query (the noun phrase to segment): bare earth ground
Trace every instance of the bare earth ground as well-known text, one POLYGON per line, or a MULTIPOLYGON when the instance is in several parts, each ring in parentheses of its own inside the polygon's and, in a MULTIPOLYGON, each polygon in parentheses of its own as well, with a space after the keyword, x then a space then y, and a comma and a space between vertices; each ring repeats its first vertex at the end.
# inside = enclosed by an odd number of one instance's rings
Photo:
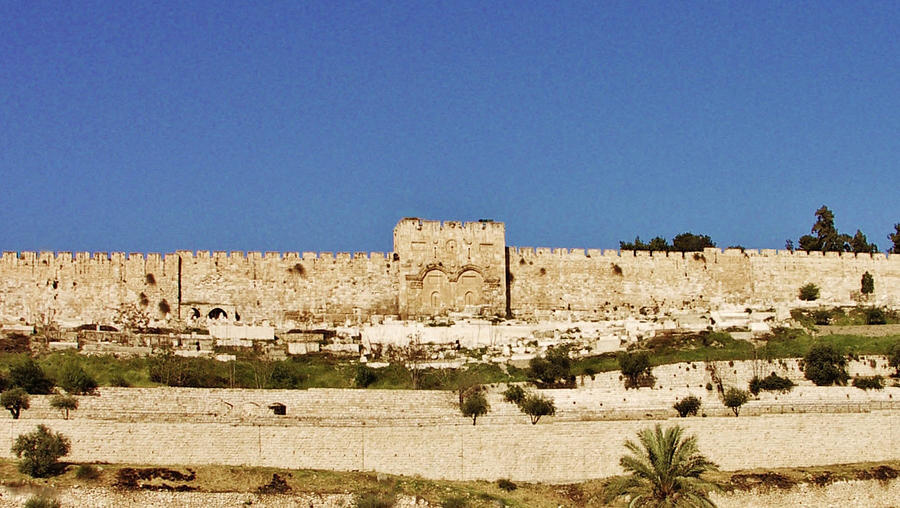
MULTIPOLYGON (((369 473, 340 473, 319 471, 209 466, 173 469, 117 465, 98 465, 100 472, 96 479, 76 479, 74 465, 70 465, 62 475, 47 479, 31 479, 18 472, 14 461, 4 460, 0 462, 0 507, 20 507, 32 496, 55 498, 64 506, 133 507, 230 507, 249 506, 338 508, 354 506, 360 496, 368 495, 370 499, 393 500, 396 506, 441 506, 443 502, 456 501, 458 506, 490 506, 549 507, 603 506, 603 480, 567 485, 521 484, 511 491, 500 489, 496 483, 434 481, 369 473)), ((900 507, 900 461, 789 469, 761 469, 713 473, 709 478, 723 485, 723 491, 712 495, 719 507, 780 506, 900 507)))

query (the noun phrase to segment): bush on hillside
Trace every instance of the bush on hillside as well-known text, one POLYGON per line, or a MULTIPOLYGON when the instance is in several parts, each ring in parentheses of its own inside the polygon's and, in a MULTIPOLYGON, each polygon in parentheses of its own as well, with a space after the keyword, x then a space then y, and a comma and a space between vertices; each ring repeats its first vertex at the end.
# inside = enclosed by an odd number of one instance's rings
POLYGON ((806 378, 812 381, 819 386, 829 386, 834 384, 845 385, 849 377, 845 369, 846 359, 833 346, 826 344, 821 344, 813 346, 804 358, 804 374, 806 378))
POLYGON ((818 299, 820 295, 820 291, 819 287, 812 283, 808 283, 800 288, 798 294, 799 299, 805 301, 814 301, 818 299))
POLYGON ((852 386, 858 388, 865 390, 873 389, 876 390, 880 390, 884 388, 884 381, 882 376, 875 375, 877 376, 862 376, 854 377, 852 381, 852 386))
POLYGON ((794 382, 787 378, 779 376, 773 372, 764 378, 759 378, 758 376, 754 376, 749 383, 749 391, 755 395, 758 395, 762 391, 779 391, 784 392, 789 391, 795 386, 796 386, 794 382))
POLYGON ((694 396, 688 396, 676 402, 673 407, 678 412, 680 417, 695 416, 697 415, 701 406, 701 400, 694 396))
POLYGON ((17 458, 21 458, 19 465, 19 471, 34 477, 46 477, 59 472, 60 466, 57 459, 69 453, 71 441, 60 433, 54 433, 47 427, 43 425, 38 425, 35 431, 17 436, 11 450, 17 458))
POLYGON ((652 387, 655 382, 655 378, 653 377, 649 354, 645 352, 639 352, 635 353, 621 353, 617 358, 621 372, 625 379, 625 389, 647 386, 652 387))

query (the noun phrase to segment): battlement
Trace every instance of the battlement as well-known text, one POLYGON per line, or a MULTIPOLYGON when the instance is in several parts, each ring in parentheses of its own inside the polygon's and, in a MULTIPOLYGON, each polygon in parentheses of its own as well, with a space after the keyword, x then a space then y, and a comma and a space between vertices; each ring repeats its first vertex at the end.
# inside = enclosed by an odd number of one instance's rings
POLYGON ((36 264, 53 265, 90 263, 97 264, 136 262, 158 263, 180 258, 184 262, 198 260, 211 260, 224 262, 229 260, 240 261, 252 260, 257 261, 332 261, 373 260, 380 261, 391 260, 393 253, 375 252, 302 252, 280 252, 268 251, 264 253, 257 251, 216 251, 200 250, 196 251, 186 250, 179 250, 173 253, 109 252, 77 252, 61 251, 57 252, 47 251, 36 252, 32 251, 4 251, 0 257, 0 263, 8 265, 24 265, 28 266, 36 264))
MULTIPOLYGON (((682 259, 692 257, 696 252, 666 251, 640 251, 609 249, 556 248, 544 247, 522 247, 508 246, 508 250, 511 258, 518 257, 527 259, 552 257, 566 259, 581 259, 606 257, 625 258, 643 257, 658 258, 677 258, 682 259)), ((706 248, 701 252, 697 252, 708 258, 730 257, 765 258, 771 257, 812 258, 836 258, 846 260, 877 260, 893 262, 900 262, 900 254, 886 253, 869 253, 802 251, 797 250, 793 251, 769 249, 730 249, 706 248)))

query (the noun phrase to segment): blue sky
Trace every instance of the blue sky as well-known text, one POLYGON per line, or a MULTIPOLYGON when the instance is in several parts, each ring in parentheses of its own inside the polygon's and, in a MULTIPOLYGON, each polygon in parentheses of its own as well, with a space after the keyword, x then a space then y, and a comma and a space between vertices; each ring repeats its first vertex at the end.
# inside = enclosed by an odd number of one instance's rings
POLYGON ((710 235, 719 244, 782 249, 785 239, 808 233, 820 204, 832 208, 839 229, 852 234, 858 227, 883 249, 900 213, 897 202, 900 179, 900 2, 277 2, 5 2, 0 3, 0 176, 2 180, 0 250, 133 251, 213 250, 332 251, 390 251, 393 225, 403 216, 450 220, 496 219, 507 223, 507 244, 521 246, 617 248, 619 240, 691 232, 710 235))

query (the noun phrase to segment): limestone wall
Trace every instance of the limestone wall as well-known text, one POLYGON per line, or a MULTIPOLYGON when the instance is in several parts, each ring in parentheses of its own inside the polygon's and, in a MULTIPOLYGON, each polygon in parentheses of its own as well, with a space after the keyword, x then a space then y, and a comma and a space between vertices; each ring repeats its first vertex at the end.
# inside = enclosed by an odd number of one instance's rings
MULTIPOLYGON (((533 426, 528 424, 401 426, 259 426, 210 423, 126 423, 91 420, 55 420, 3 420, 0 424, 0 452, 7 458, 14 437, 33 429, 39 422, 72 438, 72 449, 68 459, 76 462, 99 461, 151 464, 211 464, 273 466, 295 468, 374 471, 457 480, 509 478, 516 481, 568 482, 619 474, 618 458, 623 454, 623 441, 654 422, 640 421, 569 422, 533 426)), ((900 451, 900 411, 881 411, 865 414, 824 414, 774 415, 734 418, 689 418, 666 422, 684 424, 690 433, 697 435, 700 449, 725 470, 760 467, 791 467, 899 459, 900 451)))
POLYGON ((123 303, 137 304, 153 318, 165 319, 164 307, 169 306, 169 319, 179 317, 190 323, 195 315, 202 320, 215 308, 223 309, 231 321, 240 316, 241 322, 267 322, 286 327, 303 324, 309 317, 328 318, 338 322, 374 314, 397 314, 397 265, 383 253, 337 253, 286 253, 198 252, 181 251, 164 256, 154 254, 94 253, 62 253, 5 252, 0 260, 0 319, 8 321, 24 320, 29 323, 91 323, 112 324, 118 308, 123 303))
POLYGON ((179 319, 189 324, 202 324, 208 315, 224 312, 229 320, 291 328, 311 321, 364 322, 379 314, 415 318, 466 310, 490 315, 503 315, 599 319, 642 311, 650 315, 660 310, 709 309, 724 305, 766 306, 797 303, 797 288, 811 281, 819 286, 825 303, 852 304, 866 270, 875 277, 875 293, 865 303, 900 307, 900 255, 816 253, 765 250, 707 249, 702 253, 670 253, 505 247, 505 224, 491 221, 467 223, 402 219, 394 230, 394 253, 286 253, 182 251, 169 254, 6 252, 0 258, 0 322, 55 323, 75 326, 88 323, 112 324, 122 304, 135 304, 156 320, 179 319))
POLYGON ((897 306, 900 302, 900 255, 815 253, 767 250, 755 251, 707 249, 702 253, 659 253, 604 250, 510 248, 508 252, 510 277, 509 292, 513 315, 546 317, 560 311, 569 311, 580 317, 606 317, 626 309, 628 313, 643 310, 651 315, 658 309, 707 309, 721 304, 767 306, 785 303, 797 303, 798 288, 807 283, 814 283, 821 288, 821 300, 827 303, 854 304, 854 294, 859 292, 862 274, 867 271, 873 275, 876 289, 868 304, 897 306))

